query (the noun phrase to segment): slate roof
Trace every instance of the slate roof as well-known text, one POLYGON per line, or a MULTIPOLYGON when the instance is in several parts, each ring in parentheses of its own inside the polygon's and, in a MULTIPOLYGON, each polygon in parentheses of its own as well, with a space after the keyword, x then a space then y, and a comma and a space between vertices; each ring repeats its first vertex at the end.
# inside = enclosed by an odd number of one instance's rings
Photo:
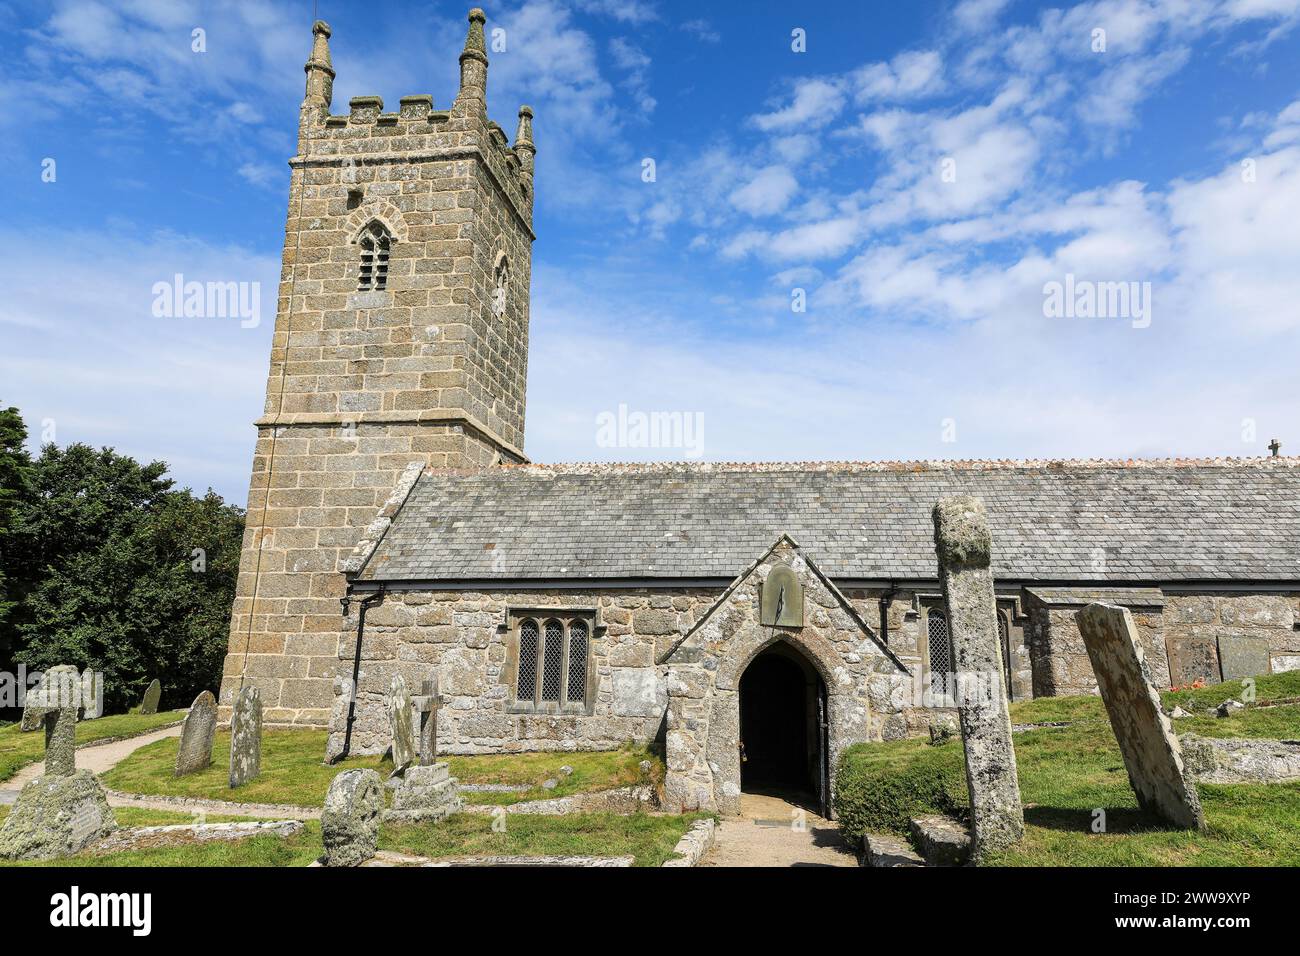
POLYGON ((701 464, 697 463, 532 465, 504 466, 473 474, 425 470, 360 572, 362 581, 555 579, 732 578, 782 533, 790 534, 834 579, 935 579, 936 571, 930 511, 938 496, 961 492, 975 494, 985 501, 994 540, 994 573, 998 578, 1042 582, 1300 581, 1300 458, 1124 461, 701 464))

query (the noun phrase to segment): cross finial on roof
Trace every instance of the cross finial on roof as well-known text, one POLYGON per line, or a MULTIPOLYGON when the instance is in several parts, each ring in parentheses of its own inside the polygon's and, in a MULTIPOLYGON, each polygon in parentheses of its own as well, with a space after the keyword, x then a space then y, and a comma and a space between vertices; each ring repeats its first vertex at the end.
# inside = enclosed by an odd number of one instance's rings
POLYGON ((1268 446, 1273 457, 1278 457, 1280 454, 1280 441, 1275 438, 1270 441, 1268 446))

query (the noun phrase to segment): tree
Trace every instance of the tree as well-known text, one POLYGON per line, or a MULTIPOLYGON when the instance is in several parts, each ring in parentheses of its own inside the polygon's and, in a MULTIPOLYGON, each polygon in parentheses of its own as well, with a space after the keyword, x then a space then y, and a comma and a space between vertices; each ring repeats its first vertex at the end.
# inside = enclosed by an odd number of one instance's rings
POLYGON ((62 449, 48 444, 30 468, 31 498, 15 528, 15 553, 28 579, 22 606, 16 616, 17 660, 36 670, 67 663, 103 671, 106 709, 118 711, 136 702, 150 679, 160 678, 167 705, 186 705, 199 690, 218 688, 243 531, 243 513, 210 491, 202 499, 173 488, 163 462, 142 465, 107 448, 98 451, 79 443, 62 449))
POLYGON ((28 504, 30 497, 29 474, 32 460, 24 447, 28 432, 17 408, 10 407, 0 410, 0 669, 10 669, 12 663, 13 633, 7 622, 18 602, 21 577, 11 574, 11 534, 19 512, 28 504))

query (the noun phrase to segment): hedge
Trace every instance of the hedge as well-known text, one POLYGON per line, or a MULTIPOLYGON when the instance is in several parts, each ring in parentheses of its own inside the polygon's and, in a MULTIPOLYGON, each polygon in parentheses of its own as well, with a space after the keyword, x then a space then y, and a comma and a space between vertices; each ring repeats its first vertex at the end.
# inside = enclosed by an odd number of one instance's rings
POLYGON ((834 805, 843 834, 853 843, 857 843, 864 832, 889 832, 907 834, 909 818, 919 814, 940 813, 961 817, 968 813, 969 801, 965 778, 962 744, 956 740, 935 747, 920 739, 884 743, 856 744, 844 750, 837 769, 834 805))

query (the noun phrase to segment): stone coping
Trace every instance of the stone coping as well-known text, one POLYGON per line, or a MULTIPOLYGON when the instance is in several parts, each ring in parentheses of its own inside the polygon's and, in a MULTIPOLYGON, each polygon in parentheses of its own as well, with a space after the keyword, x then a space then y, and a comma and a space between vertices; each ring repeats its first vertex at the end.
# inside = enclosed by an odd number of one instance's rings
POLYGON ((674 848, 675 857, 664 862, 663 867, 695 867, 716 841, 717 823, 711 818, 695 822, 682 837, 674 848))

